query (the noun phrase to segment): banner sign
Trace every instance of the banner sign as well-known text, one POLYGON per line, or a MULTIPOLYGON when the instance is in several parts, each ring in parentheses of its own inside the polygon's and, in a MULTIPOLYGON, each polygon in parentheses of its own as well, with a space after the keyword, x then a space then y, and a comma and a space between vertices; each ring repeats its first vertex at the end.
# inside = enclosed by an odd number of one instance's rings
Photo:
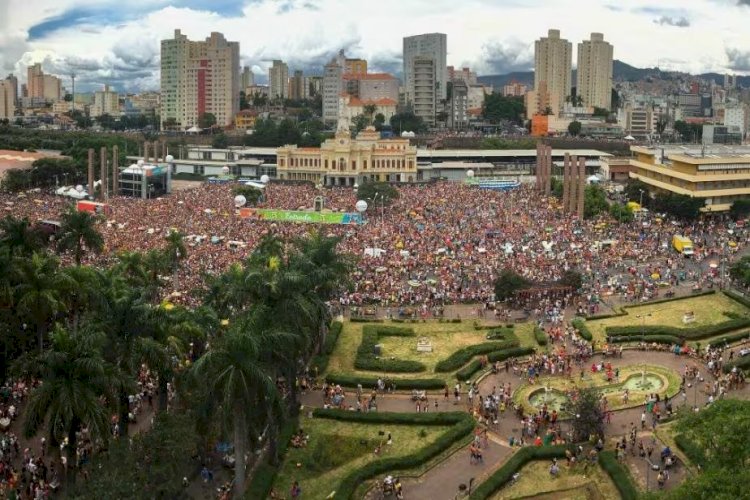
POLYGON ((283 210, 241 208, 240 211, 240 217, 245 218, 255 217, 263 220, 285 222, 315 223, 320 224, 355 224, 360 223, 361 219, 360 214, 356 213, 334 213, 328 212, 324 213, 318 212, 283 210))

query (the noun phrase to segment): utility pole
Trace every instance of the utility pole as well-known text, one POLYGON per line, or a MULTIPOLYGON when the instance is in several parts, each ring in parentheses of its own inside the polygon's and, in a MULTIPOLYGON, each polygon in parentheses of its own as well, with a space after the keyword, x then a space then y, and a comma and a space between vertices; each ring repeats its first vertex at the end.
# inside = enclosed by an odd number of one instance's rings
POLYGON ((71 112, 75 111, 75 80, 76 76, 75 72, 71 72, 72 88, 71 112))

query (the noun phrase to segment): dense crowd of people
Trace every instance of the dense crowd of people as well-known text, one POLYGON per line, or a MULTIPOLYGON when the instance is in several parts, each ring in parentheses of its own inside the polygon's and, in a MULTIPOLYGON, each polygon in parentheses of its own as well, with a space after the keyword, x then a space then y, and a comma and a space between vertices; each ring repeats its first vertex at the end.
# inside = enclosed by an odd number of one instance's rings
MULTIPOLYGON (((605 217, 583 220, 563 214, 554 198, 545 198, 527 186, 507 192, 486 191, 451 181, 400 187, 400 196, 389 207, 370 202, 364 225, 326 225, 324 233, 342 237, 341 250, 360 257, 350 290, 341 291, 340 306, 423 307, 428 316, 444 304, 492 302, 494 296, 493 283, 498 270, 507 266, 541 287, 523 296, 523 306, 548 307, 560 302, 570 306, 571 295, 563 293, 550 297, 543 287, 555 283, 566 270, 577 269, 588 279, 580 308, 592 307, 603 296, 613 296, 624 301, 636 301, 658 294, 660 288, 675 286, 686 281, 696 282, 696 287, 709 286, 717 279, 718 263, 745 244, 746 231, 716 220, 680 225, 674 220, 654 217, 622 224, 605 217), (680 258, 671 246, 672 235, 682 233, 692 238, 697 251, 691 260, 680 258)), ((100 225, 107 245, 101 255, 87 254, 88 262, 112 264, 118 252, 165 247, 164 236, 174 228, 184 234, 188 248, 177 277, 183 302, 192 300, 188 292, 201 286, 203 273, 218 273, 247 256, 263 235, 270 233, 283 237, 302 236, 311 228, 304 224, 266 221, 240 217, 233 204, 232 185, 203 185, 195 189, 178 191, 169 196, 149 200, 115 197, 109 201, 112 211, 100 225)), ((357 194, 352 188, 327 188, 320 191, 311 185, 268 184, 261 206, 288 210, 311 209, 316 196, 323 195, 326 209, 353 213, 357 194)), ((26 193, 20 196, 5 194, 0 197, 7 213, 32 219, 56 219, 69 201, 41 193, 26 193)))

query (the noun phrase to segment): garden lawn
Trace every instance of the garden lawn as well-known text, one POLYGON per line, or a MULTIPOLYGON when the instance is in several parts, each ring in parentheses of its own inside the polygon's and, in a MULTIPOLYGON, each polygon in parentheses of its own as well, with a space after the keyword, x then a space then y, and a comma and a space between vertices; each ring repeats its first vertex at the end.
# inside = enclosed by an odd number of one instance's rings
POLYGON ((680 328, 706 326, 723 322, 729 319, 724 313, 747 313, 748 309, 721 293, 720 293, 649 305, 645 305, 625 308, 628 315, 599 320, 587 321, 586 324, 599 345, 606 342, 605 328, 609 326, 629 326, 638 325, 653 326, 662 325, 680 328), (683 315, 690 310, 695 314, 695 321, 686 325, 682 321, 683 315), (638 314, 646 318, 637 318, 638 314))
MULTIPOLYGON (((535 324, 532 322, 524 322, 526 323, 516 324, 514 328, 514 332, 520 344, 520 347, 524 347, 539 348, 536 340, 534 336, 534 328, 535 324)), ((540 350, 544 351, 544 347, 540 350)))
POLYGON ((310 438, 305 448, 289 448, 281 468, 274 483, 274 489, 283 496, 288 495, 293 482, 298 480, 302 491, 302 498, 323 499, 336 489, 340 481, 352 471, 374 461, 408 455, 433 442, 442 434, 451 428, 447 426, 431 426, 351 423, 319 418, 305 418, 300 418, 300 426, 310 438), (374 448, 382 441, 384 449, 379 456, 374 454, 374 448), (389 432, 392 436, 393 443, 390 447, 384 444, 389 432), (379 435, 380 430, 385 434, 379 435))
MULTIPOLYGON (((399 337, 385 336, 380 339, 383 349, 381 355, 401 360, 412 360, 424 363, 428 370, 418 373, 388 373, 388 377, 396 380, 400 378, 432 378, 443 379, 450 383, 455 380, 453 372, 435 373, 434 368, 438 361, 446 358, 459 349, 488 341, 486 340, 487 330, 474 330, 471 323, 440 323, 434 320, 426 323, 385 323, 385 325, 394 325, 405 328, 412 328, 415 332, 415 337, 399 337), (417 341, 420 337, 427 337, 432 341, 433 353, 420 353, 416 351, 417 341)), ((353 367, 357 350, 362 340, 362 327, 367 323, 354 323, 346 321, 335 349, 329 360, 327 372, 376 376, 381 372, 357 370, 353 367)), ((532 333, 529 333, 530 341, 535 343, 532 333)), ((521 346, 525 345, 522 339, 521 346)))
POLYGON ((548 472, 551 461, 532 461, 520 470, 520 477, 516 483, 503 488, 492 497, 493 500, 519 499, 538 495, 557 500, 586 500, 593 498, 615 499, 620 497, 615 485, 605 471, 599 466, 589 466, 586 472, 581 464, 571 469, 565 465, 565 460, 558 461, 560 471, 557 477, 553 478, 548 472))

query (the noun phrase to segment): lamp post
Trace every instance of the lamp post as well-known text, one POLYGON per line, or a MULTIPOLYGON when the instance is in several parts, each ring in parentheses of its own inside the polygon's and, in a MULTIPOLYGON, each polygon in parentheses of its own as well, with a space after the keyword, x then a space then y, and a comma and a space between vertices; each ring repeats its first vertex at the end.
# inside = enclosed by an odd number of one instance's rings
POLYGON ((645 323, 646 317, 651 317, 653 313, 648 313, 646 314, 636 315, 636 318, 644 320, 642 322, 642 332, 641 330, 642 338, 645 334, 645 323))
MULTIPOLYGON (((360 223, 364 223, 363 216, 364 212, 367 210, 368 206, 367 202, 364 200, 360 200, 356 202, 355 207, 356 211, 360 214, 360 223)), ((374 254, 374 250, 373 248, 373 252, 374 254)))
POLYGON ((642 203, 644 191, 643 189, 639 189, 640 196, 640 200, 639 204, 642 210, 643 205, 643 201, 642 203))

